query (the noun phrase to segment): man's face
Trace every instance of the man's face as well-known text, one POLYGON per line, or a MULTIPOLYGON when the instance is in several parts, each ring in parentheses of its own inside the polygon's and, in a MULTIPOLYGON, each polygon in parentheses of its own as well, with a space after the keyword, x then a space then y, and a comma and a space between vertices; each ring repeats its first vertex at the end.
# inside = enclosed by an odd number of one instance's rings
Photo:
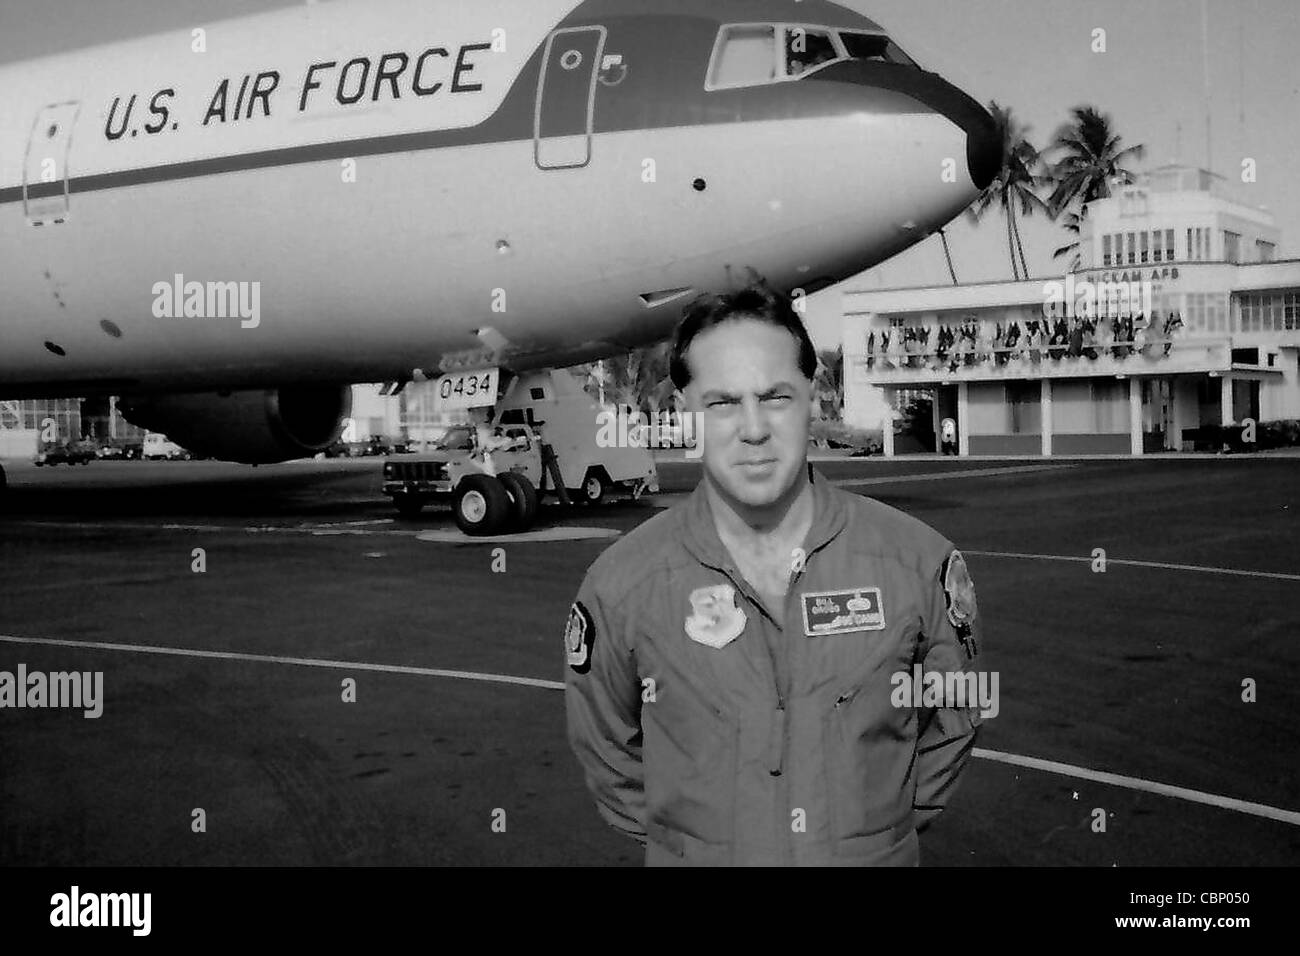
POLYGON ((782 328, 753 319, 739 318, 705 330, 693 340, 685 355, 693 376, 684 393, 689 410, 700 414, 703 468, 718 490, 727 497, 749 507, 760 508, 774 504, 794 485, 806 463, 812 385, 798 367, 798 345, 793 336, 782 328))

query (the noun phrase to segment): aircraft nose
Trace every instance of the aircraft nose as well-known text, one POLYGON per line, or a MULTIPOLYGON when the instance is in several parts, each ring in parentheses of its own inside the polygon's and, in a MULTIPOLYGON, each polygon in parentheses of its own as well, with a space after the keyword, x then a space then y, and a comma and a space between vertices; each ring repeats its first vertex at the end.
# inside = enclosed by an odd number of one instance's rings
POLYGON ((972 181, 978 189, 983 190, 997 177, 1003 162, 1003 145, 992 117, 981 108, 979 117, 970 117, 963 127, 967 134, 967 159, 969 171, 972 181))
POLYGON ((810 75, 809 79, 850 83, 867 88, 877 93, 901 94, 947 119, 966 134, 966 157, 969 175, 974 186, 981 191, 995 179, 1001 169, 1003 145, 992 116, 976 100, 938 75, 916 68, 855 61, 846 61, 829 65, 810 75))
POLYGON ((976 101, 960 89, 934 74, 918 73, 903 91, 943 115, 966 134, 966 156, 969 174, 976 189, 984 190, 998 175, 1003 161, 1003 144, 992 116, 976 101))

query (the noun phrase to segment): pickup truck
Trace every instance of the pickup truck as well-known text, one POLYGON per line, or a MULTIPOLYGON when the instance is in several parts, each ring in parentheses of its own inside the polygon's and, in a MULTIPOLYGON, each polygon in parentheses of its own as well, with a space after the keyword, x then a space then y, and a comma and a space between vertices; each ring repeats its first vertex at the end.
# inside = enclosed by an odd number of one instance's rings
POLYGON ((491 450, 480 449, 473 429, 466 425, 451 428, 428 452, 384 462, 382 492, 390 496, 402 517, 415 517, 429 501, 450 502, 459 528, 468 535, 484 535, 506 530, 525 530, 535 521, 543 469, 540 442, 530 428, 521 425, 495 429, 491 450))

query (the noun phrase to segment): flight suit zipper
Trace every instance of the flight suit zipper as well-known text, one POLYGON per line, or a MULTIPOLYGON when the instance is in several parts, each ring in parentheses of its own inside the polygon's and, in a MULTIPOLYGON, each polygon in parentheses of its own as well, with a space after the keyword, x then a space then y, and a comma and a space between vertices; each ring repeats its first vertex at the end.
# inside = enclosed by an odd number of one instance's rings
MULTIPOLYGON (((789 866, 795 863, 791 810, 789 806, 791 799, 789 779, 785 771, 788 749, 788 716, 785 696, 781 687, 776 658, 768 641, 764 638, 776 699, 766 750, 766 763, 771 775, 778 778, 777 831, 783 864, 789 866)), ((787 672, 793 685, 794 679, 789 635, 786 626, 790 618, 790 600, 798 583, 805 575, 812 556, 830 544, 829 539, 806 553, 801 567, 794 568, 788 583, 781 611, 782 620, 777 622, 737 568, 731 565, 715 569, 724 574, 732 583, 768 621, 776 625, 783 637, 782 646, 787 672)))
MULTIPOLYGON (((765 763, 771 776, 778 778, 777 823, 777 840, 781 850, 783 862, 787 865, 793 863, 793 850, 790 840, 789 822, 785 817, 785 808, 789 802, 789 785, 784 770, 786 750, 786 701, 781 687, 776 658, 765 635, 763 641, 771 674, 776 701, 768 731, 768 741, 765 751, 765 763)), ((725 575, 739 592, 743 594, 760 614, 784 633, 784 623, 778 624, 736 567, 728 565, 717 570, 725 575)), ((788 644, 785 649, 787 670, 790 664, 788 644)), ((785 599, 788 606, 789 589, 785 599)))

